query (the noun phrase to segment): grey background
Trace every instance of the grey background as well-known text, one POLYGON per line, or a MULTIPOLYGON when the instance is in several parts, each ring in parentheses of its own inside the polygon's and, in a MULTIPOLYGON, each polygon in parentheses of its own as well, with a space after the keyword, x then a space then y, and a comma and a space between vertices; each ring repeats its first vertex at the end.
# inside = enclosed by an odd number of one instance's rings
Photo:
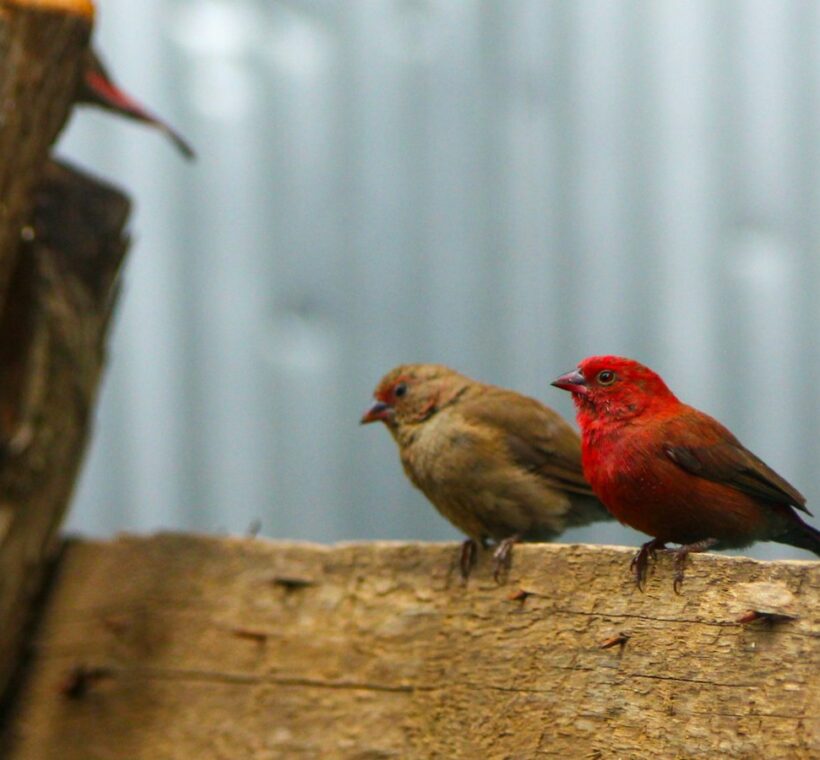
MULTIPOLYGON (((721 419, 751 448, 820 505, 820 352, 817 345, 820 320, 820 3, 792 0, 623 2, 318 0, 284 2, 237 0, 100 2, 97 43, 121 84, 180 128, 199 149, 197 164, 187 166, 158 134, 87 110, 76 112, 60 153, 130 189, 137 204, 133 246, 93 443, 69 526, 88 535, 160 528, 242 533, 258 518, 264 535, 322 540, 358 538, 452 538, 457 535, 405 481, 387 431, 356 425, 380 376, 399 361, 442 361, 474 376, 537 396, 570 417, 571 401, 547 383, 590 353, 623 353, 658 369, 678 395, 721 419)), ((637 543, 639 536, 616 527, 572 534, 569 539, 637 543)), ((759 557, 800 555, 770 544, 754 551, 759 557)))

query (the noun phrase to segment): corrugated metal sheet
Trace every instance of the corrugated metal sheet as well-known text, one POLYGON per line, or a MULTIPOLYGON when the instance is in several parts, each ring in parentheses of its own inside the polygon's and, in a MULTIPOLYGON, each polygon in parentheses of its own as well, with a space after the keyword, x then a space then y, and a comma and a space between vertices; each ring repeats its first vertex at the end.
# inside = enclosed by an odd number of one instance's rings
MULTIPOLYGON (((186 166, 158 136, 93 113, 77 114, 61 151, 131 189, 138 204, 131 261, 92 453, 71 519, 72 528, 92 533, 160 528, 243 531, 257 517, 268 535, 321 539, 455 536, 406 482, 387 433, 355 424, 379 375, 400 361, 435 360, 540 397, 571 416, 570 402, 547 382, 590 352, 633 354, 661 372, 680 396, 722 418, 746 443, 820 504, 820 349, 820 183, 820 5, 808 1, 520 2, 310 0, 296 1, 102 2, 98 42, 120 80, 189 135, 201 154, 195 166, 186 166)), ((594 540, 637 540, 611 530, 583 533, 594 540)), ((760 556, 785 556, 788 550, 771 547, 760 556)))

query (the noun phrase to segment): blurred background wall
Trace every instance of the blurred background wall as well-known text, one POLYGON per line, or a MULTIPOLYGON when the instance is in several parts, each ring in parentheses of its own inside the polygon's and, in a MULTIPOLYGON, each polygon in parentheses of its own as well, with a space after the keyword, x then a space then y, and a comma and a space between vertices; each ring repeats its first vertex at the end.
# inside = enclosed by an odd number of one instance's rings
MULTIPOLYGON (((451 538, 457 535, 406 481, 386 430, 356 425, 381 374, 400 361, 441 361, 479 378, 535 395, 571 417, 570 399, 547 383, 590 353, 627 353, 657 369, 681 397, 718 417, 820 508, 820 4, 806 0, 527 1, 407 0, 100 0, 97 44, 120 83, 189 136, 200 156, 187 166, 158 134, 89 110, 76 112, 60 153, 131 190, 136 203, 134 242, 93 445, 69 527, 90 534, 165 528, 241 532, 258 519, 264 535, 325 540, 360 538, 451 538)), ((637 543, 639 537, 615 527, 573 533, 569 539, 637 543)), ((755 549, 756 556, 789 556, 795 552, 773 544, 755 549)))

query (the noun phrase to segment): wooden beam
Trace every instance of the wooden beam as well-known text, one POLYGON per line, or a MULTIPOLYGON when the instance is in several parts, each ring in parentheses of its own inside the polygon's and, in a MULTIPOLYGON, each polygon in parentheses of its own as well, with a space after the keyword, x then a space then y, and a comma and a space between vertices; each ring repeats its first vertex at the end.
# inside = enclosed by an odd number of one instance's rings
POLYGON ((820 758, 820 562, 763 562, 713 555, 692 558, 681 596, 673 594, 671 561, 662 556, 644 594, 636 589, 628 571, 632 550, 598 546, 528 545, 516 547, 508 583, 494 583, 486 555, 465 588, 454 569, 455 545, 364 543, 331 547, 255 540, 164 535, 151 538, 123 538, 109 543, 75 542, 67 547, 32 648, 32 664, 7 731, 6 757, 75 760, 94 758, 270 758, 551 757, 576 758, 820 758), (782 617, 743 624, 756 611, 782 617))

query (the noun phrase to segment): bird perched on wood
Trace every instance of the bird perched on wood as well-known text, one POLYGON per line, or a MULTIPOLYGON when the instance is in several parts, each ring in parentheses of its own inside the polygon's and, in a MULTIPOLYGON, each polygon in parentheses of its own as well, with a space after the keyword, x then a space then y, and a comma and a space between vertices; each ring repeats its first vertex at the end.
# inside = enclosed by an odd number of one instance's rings
POLYGON ((477 548, 491 539, 496 543, 494 554, 496 580, 509 565, 511 546, 518 541, 552 540, 567 528, 610 518, 582 476, 580 442, 577 433, 555 412, 533 399, 509 390, 478 382, 441 365, 427 364, 407 364, 394 368, 381 380, 374 392, 375 404, 361 417, 362 424, 383 421, 398 445, 402 465, 411 482, 421 490, 443 516, 469 537, 463 544, 460 559, 461 574, 467 578, 476 559, 477 548))
POLYGON ((83 71, 75 102, 95 105, 157 128, 169 137, 181 153, 189 160, 195 157, 192 147, 179 133, 158 117, 149 111, 114 84, 106 69, 95 52, 90 47, 86 54, 83 71))
POLYGON ((639 587, 643 586, 648 560, 670 542, 682 545, 676 552, 675 592, 680 590, 687 554, 715 548, 743 548, 756 541, 770 540, 806 549, 820 556, 820 532, 801 520, 795 509, 809 514, 802 494, 745 447, 728 429, 710 416, 679 401, 655 372, 631 359, 614 356, 595 356, 582 360, 577 369, 558 378, 551 384, 572 393, 582 434, 583 470, 595 493, 618 520, 655 538, 644 544, 631 563, 639 587))

